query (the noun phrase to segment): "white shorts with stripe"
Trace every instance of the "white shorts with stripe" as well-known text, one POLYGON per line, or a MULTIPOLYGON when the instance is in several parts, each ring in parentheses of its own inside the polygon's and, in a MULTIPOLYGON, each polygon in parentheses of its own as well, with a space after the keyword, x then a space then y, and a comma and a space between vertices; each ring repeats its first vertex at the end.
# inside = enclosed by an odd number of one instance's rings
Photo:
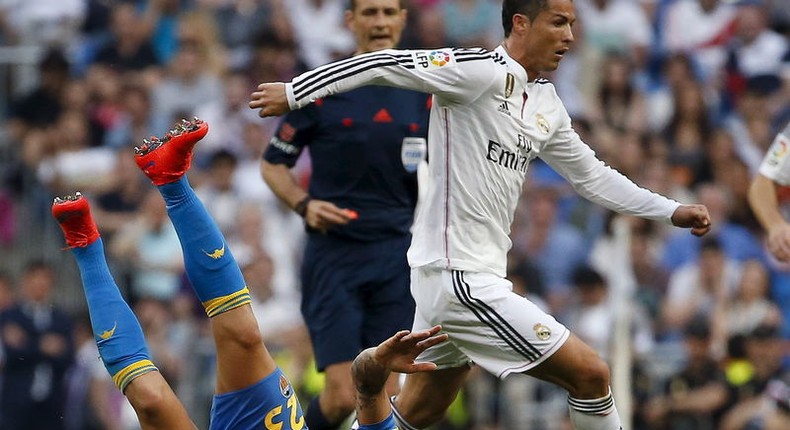
POLYGON ((424 330, 440 323, 449 337, 448 341, 424 351, 416 361, 432 361, 442 368, 458 367, 470 363, 474 363, 502 379, 510 373, 520 373, 535 367, 559 349, 569 337, 569 330, 529 300, 513 292, 511 281, 489 273, 459 271, 428 267, 418 267, 411 270, 411 291, 417 304, 413 330, 424 330))

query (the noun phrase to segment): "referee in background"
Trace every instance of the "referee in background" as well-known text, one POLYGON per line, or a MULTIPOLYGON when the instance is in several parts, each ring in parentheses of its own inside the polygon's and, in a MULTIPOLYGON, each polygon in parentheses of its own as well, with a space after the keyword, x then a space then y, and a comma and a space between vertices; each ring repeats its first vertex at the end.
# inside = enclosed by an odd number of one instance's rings
MULTIPOLYGON (((411 272, 405 255, 411 242, 410 230, 417 200, 417 166, 425 158, 427 127, 431 99, 428 94, 388 87, 370 86, 318 100, 306 108, 287 113, 264 153, 261 167, 264 180, 280 199, 305 219, 308 236, 301 272, 302 288, 301 311, 309 329, 318 370, 324 372, 326 382, 323 392, 309 403, 305 418, 311 430, 335 429, 355 409, 354 388, 351 377, 351 363, 358 353, 383 341, 399 330, 412 329, 414 303, 409 290, 411 272), (308 146, 312 172, 307 191, 299 185, 290 170, 308 146)), ((405 25, 407 12, 403 0, 352 0, 344 17, 357 42, 356 55, 396 47, 405 25)), ((393 376, 386 387, 391 395, 397 390, 397 381, 393 376)))

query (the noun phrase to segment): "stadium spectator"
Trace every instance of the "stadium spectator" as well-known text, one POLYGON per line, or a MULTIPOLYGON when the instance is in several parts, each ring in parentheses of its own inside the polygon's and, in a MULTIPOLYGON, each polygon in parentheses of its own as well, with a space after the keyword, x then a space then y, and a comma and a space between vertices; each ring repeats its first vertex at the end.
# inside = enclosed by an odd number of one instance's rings
POLYGON ((723 327, 713 324, 735 292, 741 276, 741 265, 727 256, 720 241, 713 236, 704 240, 700 247, 700 255, 697 262, 687 264, 672 272, 669 282, 667 294, 663 303, 661 312, 663 324, 670 338, 678 338, 684 328, 695 315, 702 314, 708 317, 713 333, 713 347, 718 358, 723 358, 726 336, 723 327))
POLYGON ((544 284, 543 296, 552 311, 560 312, 568 301, 572 292, 571 276, 574 269, 585 260, 586 252, 583 235, 574 227, 558 217, 558 206, 559 194, 557 190, 546 186, 533 188, 526 192, 526 197, 521 204, 527 209, 522 219, 524 223, 513 226, 513 252, 525 256, 537 266, 544 284))
POLYGON ((499 33, 495 31, 498 23, 501 18, 492 0, 458 0, 456 1, 443 1, 439 7, 442 13, 447 43, 457 46, 493 48, 499 40, 499 33))
POLYGON ((345 8, 345 0, 282 0, 283 9, 292 29, 300 51, 300 57, 306 62, 308 67, 313 68, 327 63, 337 58, 346 56, 354 51, 354 37, 351 31, 343 25, 343 12, 345 8))
POLYGON ((671 3, 667 8, 665 17, 659 29, 663 48, 670 54, 680 54, 687 55, 699 71, 703 81, 711 85, 719 78, 719 74, 726 60, 726 48, 734 33, 737 8, 732 2, 717 0, 680 0, 671 3))
POLYGON ((0 330, 5 358, 4 362, 0 403, 0 427, 9 430, 46 429, 60 430, 64 428, 63 417, 66 395, 66 374, 74 359, 74 347, 71 328, 72 324, 69 315, 53 303, 52 291, 56 283, 56 273, 52 265, 44 261, 29 261, 22 275, 17 303, 0 314, 0 330))
MULTIPOLYGON (((714 221, 711 235, 717 238, 726 257, 738 261, 744 261, 750 259, 764 260, 764 254, 761 244, 755 235, 744 226, 731 221, 732 203, 731 198, 724 184, 712 182, 702 184, 696 188, 697 198, 709 209, 711 217, 714 221)), ((676 233, 666 238, 662 256, 662 266, 669 271, 674 271, 686 264, 695 262, 699 258, 702 241, 691 239, 676 233)))
POLYGON ((131 272, 131 292, 135 298, 149 297, 167 301, 173 298, 179 291, 184 264, 179 249, 176 232, 167 216, 166 208, 154 191, 149 190, 141 204, 135 220, 123 226, 114 236, 109 246, 113 256, 120 261, 131 262, 134 268, 131 272))
POLYGON ((783 57, 787 54, 789 44, 787 39, 769 27, 768 9, 763 1, 744 1, 738 8, 735 24, 735 34, 728 47, 726 69, 728 73, 728 83, 730 91, 737 95, 742 89, 743 79, 764 75, 781 75, 783 57))
POLYGON ((112 68, 120 72, 125 72, 129 71, 140 72, 152 67, 158 66, 160 62, 155 53, 150 38, 149 27, 145 25, 143 17, 132 2, 119 2, 111 11, 111 25, 112 37, 102 46, 98 48, 93 63, 112 68))
POLYGON ((670 376, 662 385, 660 392, 643 405, 641 413, 645 418, 645 422, 651 430, 718 430, 721 411, 727 400, 728 392, 723 373, 720 368, 718 360, 711 356, 711 334, 709 318, 703 315, 692 318, 688 321, 683 329, 684 334, 683 341, 685 352, 685 362, 682 370, 670 376))
POLYGON ((151 96, 153 116, 156 122, 153 130, 155 134, 165 134, 167 127, 182 118, 193 118, 199 107, 225 99, 221 77, 225 69, 224 48, 219 44, 216 26, 210 14, 205 12, 194 11, 179 17, 178 49, 167 66, 167 72, 162 80, 153 87, 151 96))
POLYGON ((785 428, 790 424, 790 405, 788 405, 788 386, 790 375, 784 363, 787 353, 785 342, 781 337, 779 329, 776 325, 766 324, 759 326, 743 339, 745 355, 748 363, 742 372, 733 371, 729 372, 729 392, 727 412, 723 415, 720 428, 724 430, 747 430, 751 429, 768 430, 777 430, 785 428))
POLYGON ((11 103, 8 127, 11 139, 18 142, 23 141, 28 131, 32 129, 41 129, 51 126, 57 119, 63 109, 62 98, 70 78, 70 65, 61 50, 52 49, 47 51, 38 64, 39 84, 34 90, 15 100, 11 103))
MULTIPOLYGON (((613 330, 617 313, 610 298, 610 287, 606 280, 594 269, 585 265, 578 265, 571 275, 573 294, 569 304, 558 316, 563 323, 586 343, 596 350, 599 356, 608 361, 613 351, 613 330)), ((653 345, 653 333, 646 311, 637 303, 632 303, 626 312, 630 312, 631 329, 631 346, 635 355, 642 356, 650 352, 653 345)))
POLYGON ((595 95, 585 113, 584 117, 592 123, 594 128, 606 127, 614 131, 643 132, 647 129, 645 97, 641 90, 633 81, 632 60, 627 56, 621 53, 611 52, 604 56, 602 71, 603 78, 599 84, 595 95))
POLYGON ((749 260, 742 264, 740 280, 735 291, 716 317, 714 322, 727 337, 738 336, 747 336, 761 325, 779 326, 782 321, 781 311, 776 304, 770 300, 770 282, 768 270, 761 261, 749 260))

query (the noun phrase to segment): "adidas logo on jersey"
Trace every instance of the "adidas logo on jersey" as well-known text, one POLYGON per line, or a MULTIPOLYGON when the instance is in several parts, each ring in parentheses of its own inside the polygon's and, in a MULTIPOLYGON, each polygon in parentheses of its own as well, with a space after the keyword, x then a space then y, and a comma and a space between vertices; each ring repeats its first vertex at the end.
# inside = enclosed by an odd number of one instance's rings
POLYGON ((499 105, 498 110, 500 112, 508 115, 509 117, 511 114, 509 110, 507 101, 506 101, 499 105))

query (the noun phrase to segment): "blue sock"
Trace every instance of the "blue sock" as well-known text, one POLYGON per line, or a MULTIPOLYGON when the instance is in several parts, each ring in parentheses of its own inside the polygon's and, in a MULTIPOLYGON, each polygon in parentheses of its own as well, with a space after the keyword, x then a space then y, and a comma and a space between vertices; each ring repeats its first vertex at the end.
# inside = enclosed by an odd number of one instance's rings
POLYGON ((134 378, 157 369, 151 361, 149 352, 138 320, 122 297, 106 263, 102 240, 99 239, 86 247, 70 248, 76 258, 82 280, 90 317, 92 328, 102 361, 119 389, 123 392, 127 386, 134 378))
POLYGON ((168 213, 181 242, 187 275, 208 316, 212 317, 251 302, 250 297, 241 272, 232 254, 226 245, 224 237, 184 176, 180 180, 162 185, 158 188, 164 199, 168 213))

